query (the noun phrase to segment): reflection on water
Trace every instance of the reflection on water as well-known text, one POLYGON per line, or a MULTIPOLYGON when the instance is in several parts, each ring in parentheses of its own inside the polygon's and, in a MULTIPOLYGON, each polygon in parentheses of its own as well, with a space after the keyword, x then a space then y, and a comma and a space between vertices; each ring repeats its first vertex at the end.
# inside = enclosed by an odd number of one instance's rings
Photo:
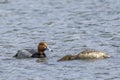
POLYGON ((120 64, 119 60, 120 56, 119 54, 120 50, 120 37, 119 39, 120 33, 120 6, 120 1, 118 0, 80 0, 35 0, 37 1, 31 0, 10 0, 6 3, 2 2, 4 0, 0 0, 0 66, 0 80, 38 80, 76 80, 119 80, 120 78, 119 74, 120 74, 120 64), (46 54, 49 58, 44 61, 37 59, 16 59, 12 57, 19 49, 30 48, 36 48, 38 43, 43 40, 47 42, 54 51, 55 52, 46 54), (94 49, 102 51, 109 53, 112 57, 108 59, 92 61, 77 60, 62 62, 57 62, 57 60, 67 54, 76 54, 85 49, 94 49))

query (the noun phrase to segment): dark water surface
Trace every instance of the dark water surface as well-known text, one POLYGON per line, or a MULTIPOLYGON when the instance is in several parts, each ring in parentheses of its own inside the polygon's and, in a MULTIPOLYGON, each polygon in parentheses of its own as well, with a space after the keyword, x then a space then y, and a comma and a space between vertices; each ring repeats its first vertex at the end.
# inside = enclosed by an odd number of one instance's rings
POLYGON ((8 2, 0 3, 0 80, 120 80, 120 0, 8 0, 8 2), (36 48, 38 43, 44 39, 48 44, 54 51, 53 53, 49 53, 48 59, 44 62, 37 62, 36 59, 16 59, 12 57, 19 49, 30 48, 36 48), (57 62, 58 59, 67 54, 75 54, 85 49, 94 49, 102 51, 109 53, 112 57, 108 59, 93 61, 88 61, 78 60, 63 62, 57 62))

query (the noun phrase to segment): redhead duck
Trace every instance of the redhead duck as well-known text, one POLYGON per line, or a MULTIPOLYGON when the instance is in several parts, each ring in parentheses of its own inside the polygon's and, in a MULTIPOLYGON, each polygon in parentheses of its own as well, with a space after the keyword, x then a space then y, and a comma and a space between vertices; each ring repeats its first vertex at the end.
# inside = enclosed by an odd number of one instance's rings
POLYGON ((109 58, 111 56, 107 54, 106 53, 94 50, 86 50, 84 51, 83 51, 76 55, 67 55, 58 60, 59 61, 65 61, 72 60, 83 59, 81 60, 86 59, 100 59, 109 58))
MULTIPOLYGON (((17 54, 13 57, 20 58, 45 58, 46 56, 45 52, 44 54, 45 50, 49 50, 47 46, 47 43, 45 42, 40 42, 38 45, 38 46, 37 50, 33 49, 28 49, 18 50, 17 54)), ((52 51, 51 49, 50 51, 52 51)))

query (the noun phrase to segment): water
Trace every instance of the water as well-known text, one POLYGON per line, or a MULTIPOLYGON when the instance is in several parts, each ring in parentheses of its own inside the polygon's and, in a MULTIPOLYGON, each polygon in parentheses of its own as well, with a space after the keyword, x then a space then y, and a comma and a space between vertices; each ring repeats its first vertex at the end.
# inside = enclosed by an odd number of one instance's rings
POLYGON ((119 80, 120 78, 120 41, 120 8, 120 0, 9 0, 6 2, 1 2, 0 5, 0 80, 119 80), (55 51, 49 54, 48 59, 44 62, 38 62, 37 59, 16 59, 12 57, 19 49, 30 48, 36 48, 38 43, 43 40, 47 42, 50 48, 51 48, 55 51), (85 49, 94 49, 102 51, 109 53, 112 57, 108 59, 93 61, 76 60, 72 61, 62 62, 58 62, 56 61, 65 55, 70 54, 76 54, 80 52, 85 49))

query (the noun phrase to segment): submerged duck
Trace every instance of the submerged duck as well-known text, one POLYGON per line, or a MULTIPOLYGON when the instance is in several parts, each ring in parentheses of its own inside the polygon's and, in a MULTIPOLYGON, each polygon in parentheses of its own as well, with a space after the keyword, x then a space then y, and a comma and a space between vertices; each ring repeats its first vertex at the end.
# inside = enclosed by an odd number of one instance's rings
MULTIPOLYGON (((28 49, 18 50, 17 54, 13 57, 20 58, 45 58, 46 57, 45 50, 49 50, 47 46, 47 43, 45 42, 40 42, 38 45, 38 46, 37 50, 33 49, 28 49)), ((51 49, 50 51, 52 51, 51 49)))
POLYGON ((76 55, 67 55, 58 60, 59 61, 64 61, 73 60, 82 59, 80 60, 87 59, 100 59, 109 58, 111 56, 107 54, 106 53, 94 50, 86 50, 84 51, 83 51, 79 53, 76 55))

